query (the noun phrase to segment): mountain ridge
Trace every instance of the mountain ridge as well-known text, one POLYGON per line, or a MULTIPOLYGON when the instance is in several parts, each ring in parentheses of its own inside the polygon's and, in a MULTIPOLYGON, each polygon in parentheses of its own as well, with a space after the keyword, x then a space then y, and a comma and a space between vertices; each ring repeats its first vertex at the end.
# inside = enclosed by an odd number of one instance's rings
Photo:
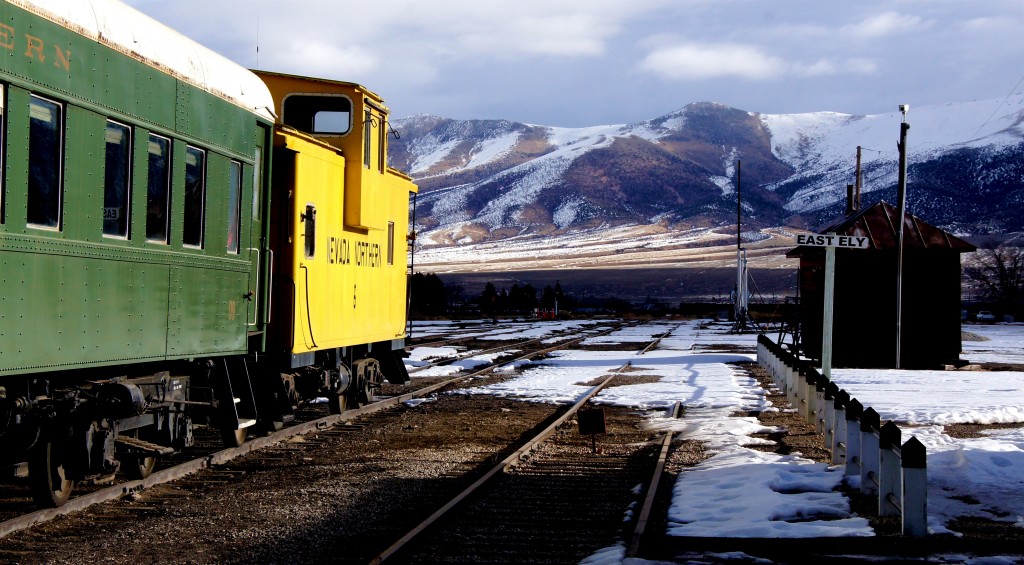
MULTIPOLYGON (((743 222, 750 230, 783 227, 815 229, 844 212, 847 184, 853 183, 856 146, 863 146, 864 207, 880 199, 895 202, 900 114, 857 115, 828 112, 797 114, 759 114, 711 102, 696 102, 659 117, 637 123, 571 128, 526 124, 508 120, 461 120, 425 115, 394 120, 402 138, 391 142, 391 165, 410 172, 421 188, 416 219, 420 245, 428 248, 567 234, 573 232, 634 225, 660 225, 671 231, 736 226, 736 183, 741 181, 743 222)), ((1004 99, 916 108, 909 115, 908 210, 938 226, 959 234, 1008 233, 1024 229, 1024 215, 1015 212, 1024 202, 1024 95, 1004 99)))

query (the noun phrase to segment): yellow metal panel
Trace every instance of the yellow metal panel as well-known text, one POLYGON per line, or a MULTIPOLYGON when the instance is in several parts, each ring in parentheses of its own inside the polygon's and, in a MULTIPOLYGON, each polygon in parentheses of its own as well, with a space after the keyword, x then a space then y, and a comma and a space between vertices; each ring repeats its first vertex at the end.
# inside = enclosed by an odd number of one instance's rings
POLYGON ((415 186, 402 176, 363 170, 374 181, 381 228, 370 230, 347 230, 344 219, 346 160, 334 149, 300 135, 285 132, 287 148, 297 152, 296 156, 291 229, 291 242, 295 246, 290 276, 295 282, 295 295, 292 352, 298 353, 394 339, 404 337, 407 272, 408 195, 415 186), (308 204, 316 208, 315 250, 312 257, 305 257, 306 208, 308 204), (388 264, 388 222, 394 222, 392 264, 388 264))

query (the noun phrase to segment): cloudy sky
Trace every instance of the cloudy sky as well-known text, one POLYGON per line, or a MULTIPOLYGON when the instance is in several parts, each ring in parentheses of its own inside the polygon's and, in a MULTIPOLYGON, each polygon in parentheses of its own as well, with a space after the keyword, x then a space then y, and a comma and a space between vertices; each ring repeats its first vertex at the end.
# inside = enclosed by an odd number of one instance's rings
POLYGON ((573 127, 626 123, 659 117, 695 101, 713 101, 761 113, 795 113, 827 110, 859 114, 890 113, 902 102, 915 106, 1005 97, 1024 88, 1024 0, 872 0, 853 2, 810 0, 333 0, 127 0, 130 4, 244 66, 362 83, 383 96, 397 117, 426 113, 455 118, 500 118, 536 124, 573 127))

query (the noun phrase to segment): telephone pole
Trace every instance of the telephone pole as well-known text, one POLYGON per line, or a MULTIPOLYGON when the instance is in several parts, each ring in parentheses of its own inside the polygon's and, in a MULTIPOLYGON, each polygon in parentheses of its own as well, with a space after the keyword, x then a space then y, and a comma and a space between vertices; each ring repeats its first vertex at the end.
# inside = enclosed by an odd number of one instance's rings
POLYGON ((898 218, 899 226, 898 230, 897 265, 896 341, 896 369, 901 369, 901 329, 902 307, 902 285, 904 242, 904 232, 906 208, 907 163, 907 133, 910 127, 906 120, 906 116, 910 105, 900 104, 899 108, 903 117, 900 130, 900 139, 898 144, 899 154, 898 189, 898 218))

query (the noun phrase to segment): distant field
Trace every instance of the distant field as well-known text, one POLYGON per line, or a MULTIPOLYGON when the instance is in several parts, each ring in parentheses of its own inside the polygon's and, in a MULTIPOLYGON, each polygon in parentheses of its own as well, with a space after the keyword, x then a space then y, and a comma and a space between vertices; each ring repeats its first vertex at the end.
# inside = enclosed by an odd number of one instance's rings
MULTIPOLYGON (((487 282, 492 282, 499 290, 529 283, 539 291, 559 281, 564 291, 581 299, 621 298, 633 302, 656 299, 670 304, 680 302, 726 302, 735 285, 736 269, 735 234, 714 227, 681 231, 668 230, 658 226, 624 226, 542 238, 525 236, 487 242, 434 246, 424 240, 425 247, 415 255, 416 272, 437 274, 444 282, 464 285, 467 297, 479 295, 487 282)), ((798 261, 784 257, 795 245, 793 232, 773 228, 745 233, 744 238, 755 301, 782 301, 785 296, 795 295, 798 261)))
MULTIPOLYGON (((566 294, 570 294, 581 300, 600 300, 614 297, 639 303, 649 298, 659 300, 671 306, 681 302, 727 302, 735 284, 736 268, 706 268, 702 267, 678 268, 635 268, 569 269, 459 273, 443 273, 439 275, 445 283, 462 285, 465 289, 464 297, 478 296, 489 281, 499 290, 507 290, 514 284, 521 286, 529 283, 540 292, 545 286, 559 283, 566 294)), ((795 296, 797 269, 751 269, 752 302, 781 302, 785 296, 795 296)))

